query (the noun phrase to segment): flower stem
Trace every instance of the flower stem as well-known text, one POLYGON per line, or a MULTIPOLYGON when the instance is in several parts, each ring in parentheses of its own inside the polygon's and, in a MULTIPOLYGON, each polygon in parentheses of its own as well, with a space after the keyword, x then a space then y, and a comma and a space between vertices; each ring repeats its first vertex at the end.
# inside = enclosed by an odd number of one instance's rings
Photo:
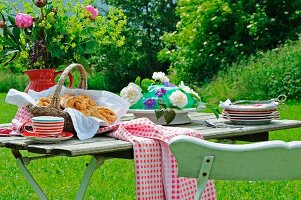
MULTIPOLYGON (((41 35, 43 43, 45 46, 45 50, 43 52, 43 59, 45 63, 43 64, 45 64, 45 68, 49 68, 49 54, 47 42, 46 37, 45 29, 45 25, 43 22, 42 24, 41 31, 41 35)), ((42 22, 45 21, 45 17, 46 18, 44 14, 43 8, 40 8, 41 16, 41 18, 42 22)))

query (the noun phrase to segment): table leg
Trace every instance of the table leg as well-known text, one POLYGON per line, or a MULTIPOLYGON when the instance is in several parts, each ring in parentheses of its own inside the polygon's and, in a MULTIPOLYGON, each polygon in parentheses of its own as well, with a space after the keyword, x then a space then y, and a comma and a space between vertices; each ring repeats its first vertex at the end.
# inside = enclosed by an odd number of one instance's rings
POLYGON ((103 164, 105 160, 105 158, 100 156, 93 156, 88 164, 79 187, 76 197, 76 200, 82 200, 84 197, 87 187, 92 176, 95 170, 103 164))
POLYGON ((24 157, 22 158, 16 158, 17 165, 22 173, 26 179, 34 189, 37 194, 41 200, 47 200, 47 198, 45 194, 40 187, 31 174, 25 166, 25 165, 29 163, 29 162, 30 161, 26 162, 26 156, 24 159, 24 157), (25 158, 25 163, 24 161, 25 158))
MULTIPOLYGON (((30 162, 32 160, 41 159, 49 157, 53 157, 55 155, 48 155, 33 157, 23 157, 18 149, 13 149, 12 152, 16 160, 18 168, 19 168, 23 175, 29 183, 32 186, 39 197, 39 198, 43 200, 47 200, 48 199, 45 194, 42 190, 29 171, 26 167, 30 162)), ((101 166, 107 158, 106 158, 102 156, 94 155, 87 166, 83 176, 78 190, 76 196, 76 200, 81 200, 83 199, 90 180, 95 170, 101 166)))

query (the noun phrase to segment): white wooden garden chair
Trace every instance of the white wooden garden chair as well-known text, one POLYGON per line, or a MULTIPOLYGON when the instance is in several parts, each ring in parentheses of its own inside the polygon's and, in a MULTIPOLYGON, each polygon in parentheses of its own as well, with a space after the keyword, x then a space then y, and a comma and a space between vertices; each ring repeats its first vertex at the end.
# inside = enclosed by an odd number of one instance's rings
POLYGON ((183 177, 198 178, 197 187, 197 192, 194 200, 200 199, 205 188, 208 179, 221 180, 240 180, 244 181, 275 180, 292 180, 301 179, 301 142, 297 141, 290 142, 276 141, 271 141, 248 144, 224 144, 211 142, 188 136, 177 136, 172 139, 169 146, 177 161, 178 165, 178 176, 183 177))

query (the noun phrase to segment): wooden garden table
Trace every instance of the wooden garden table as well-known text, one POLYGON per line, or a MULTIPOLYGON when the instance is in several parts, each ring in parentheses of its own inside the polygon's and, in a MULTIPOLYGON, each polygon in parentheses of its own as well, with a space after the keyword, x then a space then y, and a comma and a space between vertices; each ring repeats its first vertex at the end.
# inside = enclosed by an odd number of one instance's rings
MULTIPOLYGON (((133 148, 132 143, 104 136, 105 135, 97 135, 90 139, 82 141, 76 138, 54 144, 38 144, 24 137, 0 137, 0 147, 10 148, 16 159, 17 165, 27 180, 33 187, 38 195, 42 199, 47 199, 45 194, 36 182, 26 167, 32 160, 58 156, 67 156, 71 157, 87 155, 91 155, 92 157, 86 169, 76 196, 76 199, 83 199, 87 187, 91 177, 96 169, 104 163, 105 159, 114 158, 118 158, 133 159, 133 148), (29 157, 22 156, 20 149, 37 154, 37 156, 29 157)), ((265 141, 269 139, 269 131, 273 131, 301 127, 301 121, 293 120, 273 120, 271 123, 263 125, 258 125, 230 126, 215 128, 205 126, 203 122, 205 120, 214 121, 214 117, 212 114, 198 113, 190 113, 189 115, 192 120, 192 123, 181 125, 175 125, 178 127, 192 128, 200 132, 205 139, 218 139, 249 141, 253 142, 258 141, 265 141)), ((132 114, 128 114, 121 119, 125 121, 133 118, 132 114)), ((10 124, 2 124, 2 126, 10 126, 10 124)))

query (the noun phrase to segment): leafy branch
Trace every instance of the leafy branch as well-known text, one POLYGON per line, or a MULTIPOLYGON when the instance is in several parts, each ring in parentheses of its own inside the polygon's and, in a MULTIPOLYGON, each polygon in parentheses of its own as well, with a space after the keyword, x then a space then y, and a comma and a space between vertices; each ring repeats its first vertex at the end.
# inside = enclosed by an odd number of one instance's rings
POLYGON ((140 87, 142 90, 142 92, 148 92, 148 87, 154 84, 155 82, 156 81, 146 78, 145 78, 141 80, 141 78, 142 77, 138 76, 135 81, 135 84, 139 86, 140 86, 140 87))
POLYGON ((173 107, 167 108, 167 107, 165 103, 162 99, 158 99, 159 109, 157 109, 155 110, 155 114, 158 121, 162 116, 163 116, 167 125, 169 124, 175 119, 176 113, 174 109, 180 109, 180 108, 172 106, 173 107))
POLYGON ((201 111, 207 108, 214 114, 217 119, 218 119, 220 114, 221 114, 219 110, 214 106, 210 104, 201 102, 198 103, 200 104, 198 104, 196 109, 197 111, 201 111))

